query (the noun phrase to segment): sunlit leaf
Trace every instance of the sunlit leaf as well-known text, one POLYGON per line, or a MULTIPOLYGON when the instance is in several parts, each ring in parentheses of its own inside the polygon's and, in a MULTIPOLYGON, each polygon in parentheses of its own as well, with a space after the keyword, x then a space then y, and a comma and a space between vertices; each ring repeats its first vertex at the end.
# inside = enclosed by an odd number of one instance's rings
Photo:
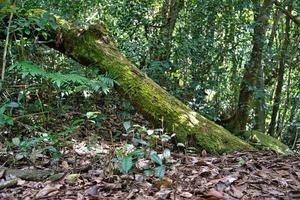
POLYGON ((152 152, 151 150, 150 155, 151 160, 160 165, 164 164, 162 162, 162 161, 158 155, 157 152, 153 151, 152 152))

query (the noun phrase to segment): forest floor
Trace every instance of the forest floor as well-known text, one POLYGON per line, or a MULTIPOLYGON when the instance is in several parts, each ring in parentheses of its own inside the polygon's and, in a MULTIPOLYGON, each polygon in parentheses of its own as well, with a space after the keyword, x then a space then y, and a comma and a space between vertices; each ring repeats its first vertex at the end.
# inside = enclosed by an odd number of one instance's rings
MULTIPOLYGON (((71 145, 63 147, 63 156, 55 160, 48 155, 40 155, 30 159, 23 157, 14 163, 7 164, 11 157, 17 158, 20 153, 19 149, 12 149, 4 154, 0 154, 0 192, 0 199, 22 199, 26 200, 35 199, 135 199, 143 200, 166 199, 207 199, 212 200, 225 199, 229 200, 242 199, 300 199, 300 155, 279 155, 273 152, 265 151, 236 152, 219 156, 209 155, 204 151, 198 154, 174 150, 171 154, 173 167, 166 165, 166 174, 162 179, 154 176, 145 176, 142 170, 135 169, 127 174, 122 174, 115 169, 112 161, 115 150, 124 144, 124 140, 111 142, 108 138, 97 139, 96 133, 85 128, 85 131, 80 131, 64 139, 71 141, 71 145), (87 148, 91 141, 94 141, 93 148, 87 148)), ((124 132, 121 119, 114 114, 109 114, 108 118, 101 123, 108 130, 124 132)), ((144 120, 137 114, 137 121, 144 120)))

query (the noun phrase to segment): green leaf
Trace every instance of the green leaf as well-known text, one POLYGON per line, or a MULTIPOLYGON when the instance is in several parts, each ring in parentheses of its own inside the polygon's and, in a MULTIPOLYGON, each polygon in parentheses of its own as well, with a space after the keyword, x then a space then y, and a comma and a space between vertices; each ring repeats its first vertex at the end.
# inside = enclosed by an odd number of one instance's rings
POLYGON ((153 151, 152 152, 151 150, 150 155, 151 160, 160 165, 164 164, 162 162, 162 161, 158 155, 157 152, 153 151))
POLYGON ((144 173, 145 176, 151 176, 155 173, 151 170, 145 170, 144 173))
POLYGON ((171 157, 171 153, 170 149, 166 148, 165 150, 164 148, 163 155, 166 160, 167 159, 171 157))
POLYGON ((186 146, 182 143, 177 143, 177 147, 184 147, 186 146))
POLYGON ((1 107, 0 110, 0 114, 3 114, 6 110, 6 105, 5 105, 1 107))
POLYGON ((127 121, 123 123, 123 126, 127 132, 129 130, 131 126, 131 122, 129 121, 127 121))
POLYGON ((144 155, 144 150, 142 149, 137 149, 133 151, 130 153, 131 156, 136 157, 143 157, 144 155))
POLYGON ((59 27, 58 26, 56 22, 56 19, 55 18, 51 16, 51 18, 49 20, 51 28, 55 30, 59 27))
POLYGON ((19 146, 20 142, 20 138, 16 137, 12 139, 12 143, 16 146, 19 146))
POLYGON ((241 167, 242 166, 246 164, 246 161, 244 159, 240 159, 238 163, 241 167))
POLYGON ((147 146, 149 146, 149 143, 147 141, 140 139, 134 138, 133 141, 134 144, 139 144, 147 146))
POLYGON ((44 39, 47 39, 48 35, 48 33, 46 32, 42 32, 42 37, 43 35, 44 39))
POLYGON ((11 127, 14 123, 13 118, 4 114, 0 113, 0 125, 2 126, 7 125, 11 125, 11 127))
POLYGON ((153 134, 154 132, 155 131, 150 129, 146 131, 148 132, 147 133, 149 136, 153 134))
POLYGON ((128 173, 132 167, 133 165, 132 157, 130 156, 125 156, 127 157, 123 157, 121 160, 121 164, 120 168, 121 166, 121 171, 124 173, 128 173))
POLYGON ((86 115, 87 118, 90 119, 94 119, 98 117, 101 113, 102 112, 87 112, 86 115))
POLYGON ((161 135, 161 141, 164 142, 168 142, 171 138, 169 135, 165 134, 161 135))
POLYGON ((10 102, 7 104, 6 105, 6 106, 11 108, 15 108, 19 107, 19 104, 16 102, 12 102, 14 101, 10 102))
POLYGON ((155 175, 160 178, 163 178, 165 175, 165 166, 162 165, 155 168, 155 175))

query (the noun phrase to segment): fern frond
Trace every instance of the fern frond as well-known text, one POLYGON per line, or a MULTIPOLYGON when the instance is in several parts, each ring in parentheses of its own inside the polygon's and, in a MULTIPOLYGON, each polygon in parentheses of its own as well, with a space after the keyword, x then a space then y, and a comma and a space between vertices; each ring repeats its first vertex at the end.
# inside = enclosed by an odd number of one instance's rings
POLYGON ((41 67, 28 61, 23 61, 17 63, 10 68, 15 69, 21 74, 23 78, 29 76, 34 77, 38 77, 46 80, 57 86, 59 88, 64 89, 66 93, 78 92, 87 91, 101 91, 106 94, 109 92, 110 88, 114 87, 114 85, 118 83, 106 75, 101 75, 93 79, 90 79, 84 76, 79 74, 75 74, 74 72, 68 74, 64 74, 60 72, 48 72, 41 67))

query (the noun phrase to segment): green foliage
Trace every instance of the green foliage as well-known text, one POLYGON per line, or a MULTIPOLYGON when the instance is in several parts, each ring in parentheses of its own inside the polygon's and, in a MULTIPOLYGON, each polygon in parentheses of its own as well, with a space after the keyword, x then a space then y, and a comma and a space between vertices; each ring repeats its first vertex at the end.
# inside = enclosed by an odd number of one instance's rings
POLYGON ((133 165, 133 158, 130 156, 127 156, 120 158, 120 163, 121 161, 120 168, 123 173, 128 173, 132 167, 133 165))
POLYGON ((15 102, 11 101, 12 102, 7 102, 3 104, 0 108, 0 127, 3 126, 8 125, 12 125, 14 124, 13 119, 13 117, 9 115, 5 114, 6 112, 10 111, 10 115, 12 113, 12 109, 20 107, 19 106, 19 104, 15 102))
POLYGON ((126 131, 125 137, 129 137, 133 134, 134 136, 128 143, 121 147, 116 150, 116 158, 113 160, 118 164, 119 170, 123 173, 128 173, 132 170, 134 170, 133 167, 136 166, 136 170, 142 170, 146 176, 150 176, 154 175, 162 179, 165 176, 166 170, 174 164, 171 155, 171 150, 166 146, 170 143, 171 136, 167 137, 167 133, 164 133, 162 129, 156 129, 154 130, 143 127, 136 125, 131 126, 131 122, 127 121, 123 124, 126 131), (156 146, 159 142, 164 147, 161 153, 155 150, 156 146))
POLYGON ((55 132, 41 132, 39 127, 35 127, 36 135, 32 137, 23 136, 12 138, 11 143, 13 144, 12 148, 17 148, 21 151, 15 155, 15 159, 18 160, 25 159, 29 160, 33 162, 38 158, 42 158, 46 155, 50 155, 53 160, 59 159, 63 156, 61 152, 61 148, 72 144, 72 142, 64 139, 65 138, 77 131, 81 124, 77 124, 71 123, 73 124, 66 125, 62 130, 58 130, 55 132))
POLYGON ((109 91, 109 88, 112 88, 116 82, 108 77, 100 75, 96 78, 91 80, 85 77, 78 74, 63 74, 59 72, 49 72, 38 66, 32 63, 27 61, 22 61, 24 62, 19 62, 12 66, 10 70, 16 69, 21 75, 23 79, 29 76, 35 78, 40 78, 51 82, 59 88, 62 88, 70 94, 73 92, 91 91, 96 92, 103 91, 106 95, 109 91))
POLYGON ((163 164, 162 161, 158 155, 157 152, 153 151, 152 152, 151 150, 150 155, 151 160, 155 162, 156 164, 161 165, 163 164))

